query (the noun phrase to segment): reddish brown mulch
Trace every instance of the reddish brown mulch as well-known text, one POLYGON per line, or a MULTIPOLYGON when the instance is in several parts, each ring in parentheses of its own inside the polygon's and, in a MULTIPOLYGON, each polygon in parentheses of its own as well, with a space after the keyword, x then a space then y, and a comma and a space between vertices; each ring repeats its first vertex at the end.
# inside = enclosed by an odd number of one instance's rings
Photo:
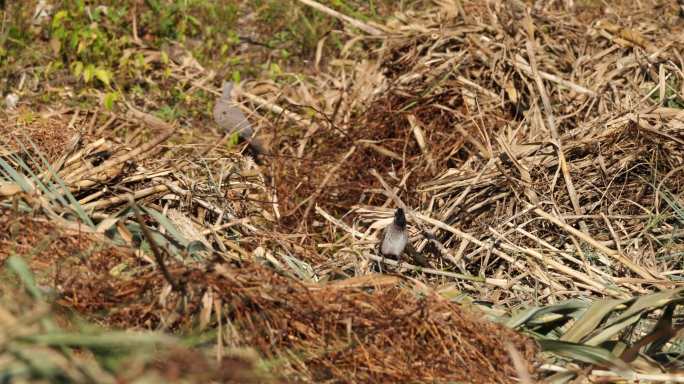
POLYGON ((86 120, 89 116, 75 116, 67 111, 51 113, 47 111, 38 112, 22 107, 10 112, 0 111, 0 136, 6 149, 22 153, 22 148, 26 148, 28 152, 36 155, 34 161, 42 163, 41 159, 33 149, 34 145, 46 159, 51 162, 55 161, 63 154, 73 138, 78 134, 82 119, 86 120), (80 124, 75 124, 71 122, 72 117, 80 124))
MULTIPOLYGON (((386 382, 466 380, 473 383, 512 382, 517 375, 506 349, 508 342, 519 351, 531 370, 537 348, 531 340, 508 329, 492 323, 433 293, 423 297, 402 282, 362 289, 331 285, 305 285, 257 263, 246 262, 242 265, 217 263, 209 270, 177 265, 168 266, 173 278, 184 287, 185 293, 172 292, 160 299, 167 283, 156 268, 146 267, 131 249, 109 245, 97 236, 83 233, 70 233, 25 215, 18 215, 6 210, 0 215, 0 259, 4 260, 10 252, 25 256, 39 281, 56 286, 63 296, 57 302, 99 322, 116 327, 154 329, 162 327, 180 332, 196 328, 204 296, 209 294, 222 311, 222 325, 229 321, 235 331, 233 341, 239 345, 254 347, 265 358, 290 360, 294 354, 304 365, 290 364, 286 371, 317 382, 386 382), (128 267, 116 277, 110 271, 123 263, 128 267)), ((217 326, 215 311, 208 326, 217 326)), ((182 365, 176 364, 174 369, 183 370, 182 365)))

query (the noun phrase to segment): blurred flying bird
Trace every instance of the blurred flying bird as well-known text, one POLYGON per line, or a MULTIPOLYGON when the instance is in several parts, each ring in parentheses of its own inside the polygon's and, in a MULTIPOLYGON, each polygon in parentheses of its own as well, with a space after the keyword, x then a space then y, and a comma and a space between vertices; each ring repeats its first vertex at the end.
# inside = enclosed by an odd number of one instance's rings
POLYGON ((217 99, 213 111, 213 116, 215 121, 222 130, 229 134, 238 133, 239 142, 248 142, 247 150, 258 164, 260 161, 260 156, 264 154, 264 149, 258 139, 254 137, 254 130, 248 120, 232 97, 233 82, 223 81, 222 92, 221 98, 217 99))

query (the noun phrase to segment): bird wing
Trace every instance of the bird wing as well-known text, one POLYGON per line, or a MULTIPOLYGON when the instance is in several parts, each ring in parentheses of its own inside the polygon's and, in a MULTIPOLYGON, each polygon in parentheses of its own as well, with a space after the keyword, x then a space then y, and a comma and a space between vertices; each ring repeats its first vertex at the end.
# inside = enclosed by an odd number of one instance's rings
POLYGON ((378 255, 382 255, 382 245, 385 239, 386 235, 387 227, 386 227, 382 229, 380 233, 379 239, 376 244, 375 248, 378 255))

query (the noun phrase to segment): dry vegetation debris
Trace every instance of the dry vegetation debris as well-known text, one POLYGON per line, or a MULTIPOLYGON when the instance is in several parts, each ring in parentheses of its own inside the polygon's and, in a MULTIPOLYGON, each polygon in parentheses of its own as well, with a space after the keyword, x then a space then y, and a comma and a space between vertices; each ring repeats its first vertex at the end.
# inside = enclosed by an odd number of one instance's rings
MULTIPOLYGON (((354 206, 361 226, 374 223, 389 211, 373 208, 399 202, 379 181, 384 178, 402 201, 412 207, 422 246, 433 243, 429 234, 436 236, 439 249, 446 250, 432 259, 436 265, 461 272, 500 277, 511 283, 502 288, 488 291, 502 303, 532 300, 552 302, 580 294, 619 295, 645 291, 652 283, 662 287, 674 285, 661 273, 679 269, 664 243, 679 240, 680 204, 675 197, 681 189, 684 138, 681 58, 680 51, 682 31, 675 7, 628 4, 604 9, 575 12, 552 6, 527 13, 523 4, 466 2, 462 8, 441 1, 439 12, 416 12, 397 16, 389 23, 373 63, 340 62, 334 76, 312 76, 316 88, 299 84, 286 90, 289 99, 323 113, 306 137, 275 138, 282 158, 297 158, 274 166, 279 206, 302 228, 301 218, 314 219, 300 202, 313 194, 320 209, 334 216, 349 215, 348 207, 354 206), (653 19, 654 8, 665 16, 653 19)), ((329 221, 329 226, 306 227, 318 243, 325 241, 344 249, 353 235, 363 240, 349 248, 357 251, 370 232, 360 235, 338 222, 329 221)))
MULTIPOLYGON (((171 263, 166 267, 182 288, 181 292, 169 290, 161 272, 151 268, 130 248, 105 244, 109 241, 88 233, 67 232, 46 222, 4 210, 0 220, 2 250, 8 251, 0 257, 3 261, 10 253, 34 252, 28 264, 39 278, 39 286, 56 288, 56 304, 74 309, 99 323, 117 328, 181 330, 219 328, 217 337, 231 347, 253 347, 268 359, 289 361, 283 368, 291 375, 318 382, 324 381, 369 382, 419 380, 467 380, 474 383, 509 382, 517 373, 507 350, 512 346, 527 361, 533 361, 537 346, 530 340, 500 325, 482 321, 477 315, 433 293, 423 296, 400 284, 400 278, 387 279, 371 275, 366 278, 345 280, 342 284, 304 284, 254 262, 228 263, 215 262, 204 266, 185 266, 180 263, 171 263)), ((174 358, 160 364, 167 367, 161 371, 173 376, 175 368, 186 374, 198 374, 197 369, 177 367, 174 358)), ((193 358, 206 365, 202 355, 193 358)), ((192 353, 179 349, 180 354, 192 353)))
POLYGON ((74 122, 68 120, 68 116, 64 110, 58 111, 47 111, 42 114, 38 114, 34 111, 24 107, 11 111, 3 110, 0 119, 0 136, 4 150, 8 152, 2 155, 6 156, 11 152, 19 153, 23 150, 27 150, 35 154, 37 149, 50 161, 56 160, 66 149, 69 143, 78 133, 78 129, 74 122))
MULTIPOLYGON (((572 298, 616 298, 614 309, 654 323, 680 301, 677 291, 667 291, 667 301, 632 314, 635 296, 680 286, 684 205, 681 195, 684 170, 684 63, 680 53, 684 35, 674 6, 626 2, 603 8, 579 5, 573 10, 557 2, 531 8, 515 1, 436 2, 429 10, 398 13, 384 25, 351 23, 364 32, 336 31, 348 39, 336 58, 316 55, 314 65, 287 86, 262 79, 242 83, 238 91, 270 152, 262 167, 230 150, 228 134, 165 122, 133 107, 154 105, 154 100, 129 99, 126 114, 73 111, 59 123, 81 133, 74 141, 68 131, 40 145, 57 177, 46 171, 30 188, 0 188, 13 205, 2 212, 3 248, 25 254, 45 240, 61 252, 39 252, 28 262, 36 273, 61 291, 58 302, 106 325, 182 332, 211 330, 218 357, 224 348, 251 346, 293 380, 369 382, 466 380, 470 382, 509 382, 534 365, 537 348, 531 341, 443 298, 426 286, 444 286, 506 310, 527 304, 560 305, 552 321, 573 323, 563 301, 572 298), (382 266, 413 278, 378 276, 374 233, 384 226, 394 205, 409 207, 412 240, 428 255, 433 268, 382 266), (39 207, 52 223, 15 215, 29 207, 39 207), (118 245, 94 249, 110 240, 118 245), (57 199, 60 192, 75 200, 57 199), (62 235, 63 227, 78 233, 62 235)), ((170 78, 213 94, 221 79, 191 58, 171 64, 170 78)), ((593 328, 572 341, 581 343, 602 330, 593 328)), ((537 323, 529 327, 540 334, 553 327, 537 323)), ((647 334, 647 325, 624 333, 647 334)), ((571 308, 590 311, 586 302, 571 308)), ((611 317, 606 312, 596 326, 611 317)))

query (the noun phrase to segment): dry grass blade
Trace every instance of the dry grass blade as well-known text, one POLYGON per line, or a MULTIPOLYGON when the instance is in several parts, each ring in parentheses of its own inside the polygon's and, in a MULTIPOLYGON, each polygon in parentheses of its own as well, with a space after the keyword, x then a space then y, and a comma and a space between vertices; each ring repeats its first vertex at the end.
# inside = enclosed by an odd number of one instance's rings
MULTIPOLYGON (((293 380, 308 382, 529 382, 546 378, 572 380, 661 377, 657 372, 682 370, 681 328, 684 226, 684 67, 681 21, 673 2, 650 0, 611 3, 559 1, 528 3, 519 1, 333 2, 334 9, 315 0, 267 1, 238 5, 189 2, 168 17, 182 17, 186 42, 175 42, 141 17, 162 14, 146 1, 121 11, 120 20, 133 20, 133 36, 120 39, 125 58, 111 64, 126 112, 110 111, 59 108, 40 114, 12 108, 0 111, 0 196, 8 197, 0 203, 0 258, 21 252, 40 284, 51 283, 60 305, 111 327, 159 329, 178 334, 202 329, 197 346, 217 359, 218 368, 233 371, 225 361, 269 367, 293 380), (239 152, 253 145, 205 128, 219 82, 247 74, 238 91, 250 123, 268 148, 268 156, 255 160, 239 152), (379 231, 389 223, 394 206, 406 209, 408 238, 429 265, 428 269, 373 255, 379 231), (537 339, 548 353, 541 355, 530 338, 482 319, 493 319, 537 339), (232 14, 216 29, 203 16, 232 14), (536 374, 527 375, 539 355, 548 363, 536 374), (229 351, 250 347, 252 358, 238 359, 229 351), (232 35, 203 40, 207 33, 225 29, 232 35), (26 133, 36 147, 25 148, 16 132, 26 133), (276 15, 281 11, 297 16, 297 25, 276 15), (137 200, 134 208, 122 206, 131 196, 137 200)), ((74 68, 40 64, 22 69, 19 80, 9 75, 5 88, 58 73, 73 77, 74 68), (39 68, 51 68, 43 77, 34 75, 39 68)), ((117 32, 114 4, 106 10, 85 8, 83 19, 106 35, 117 32)), ((0 319, 19 332, 24 319, 34 328, 46 309, 3 317, 0 301, 0 319)), ((20 94, 66 92, 63 84, 19 86, 20 94)), ((72 59, 65 44, 45 60, 72 59)), ((85 83, 100 97, 111 98, 101 83, 85 83)), ((229 381, 212 374, 192 382, 229 381)), ((0 343, 13 343, 10 333, 0 331, 0 343)), ((49 363, 69 367, 57 353, 49 363)), ((69 369, 63 369, 66 379, 83 379, 69 369)), ((71 9, 65 28, 78 24, 71 9)), ((13 63, 17 42, 6 45, 13 63)), ((58 47, 40 42, 47 52, 58 47)))
POLYGON ((344 15, 317 2, 312 0, 299 0, 300 2, 317 10, 325 13, 332 16, 340 19, 365 32, 371 35, 381 35, 383 32, 360 21, 352 18, 348 16, 344 15))
POLYGON ((568 232, 585 241, 601 251, 604 254, 612 257, 623 264, 628 268, 636 273, 645 279, 652 280, 656 279, 653 274, 616 251, 609 248, 596 241, 596 240, 589 236, 564 223, 557 218, 549 214, 538 208, 533 210, 536 214, 566 230, 568 232))

